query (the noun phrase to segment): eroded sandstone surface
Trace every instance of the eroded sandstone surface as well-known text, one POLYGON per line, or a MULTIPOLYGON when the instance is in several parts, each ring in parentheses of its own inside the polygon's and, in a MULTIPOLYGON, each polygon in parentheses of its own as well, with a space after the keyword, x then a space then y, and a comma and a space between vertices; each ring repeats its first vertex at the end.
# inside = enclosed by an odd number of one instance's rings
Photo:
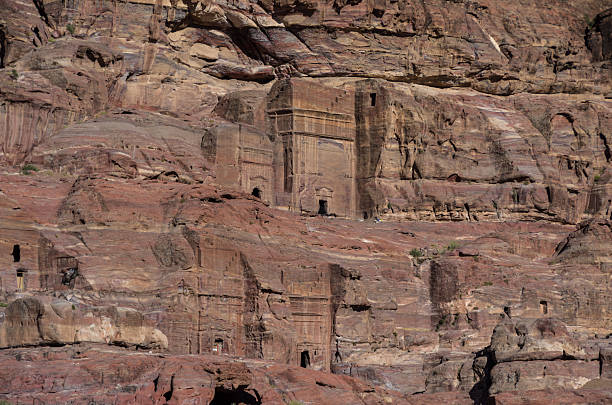
POLYGON ((0 3, 0 399, 10 403, 307 404, 484 404, 611 403, 612 390, 612 2, 608 0, 503 2, 498 0, 459 1, 163 0, 7 0, 0 3))

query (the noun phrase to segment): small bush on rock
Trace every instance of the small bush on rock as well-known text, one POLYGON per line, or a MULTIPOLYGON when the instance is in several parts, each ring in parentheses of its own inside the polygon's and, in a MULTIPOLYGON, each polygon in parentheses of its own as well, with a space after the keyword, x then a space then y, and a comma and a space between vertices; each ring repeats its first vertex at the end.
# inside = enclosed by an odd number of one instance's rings
POLYGON ((423 253, 418 249, 415 248, 410 251, 410 255, 415 258, 419 258, 419 257, 423 256, 423 253))
POLYGON ((21 170, 22 174, 28 175, 31 174, 32 171, 37 172, 39 169, 35 166, 31 164, 27 164, 23 166, 21 170))

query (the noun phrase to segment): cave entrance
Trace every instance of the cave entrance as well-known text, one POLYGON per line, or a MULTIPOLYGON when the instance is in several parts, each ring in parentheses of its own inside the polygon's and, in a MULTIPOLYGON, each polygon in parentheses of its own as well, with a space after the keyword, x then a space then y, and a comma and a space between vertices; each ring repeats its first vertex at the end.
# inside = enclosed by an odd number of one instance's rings
POLYGON ((212 352, 218 354, 222 353, 223 351, 223 346, 224 344, 223 339, 217 338, 214 342, 212 348, 212 352))
POLYGON ((300 367, 305 368, 309 368, 310 366, 310 358, 309 351, 303 351, 301 352, 300 361, 300 367))
POLYGON ((327 200, 319 200, 319 206, 318 215, 328 215, 328 204, 327 200))
POLYGON ((13 247, 12 253, 11 254, 13 257, 13 262, 18 263, 16 262, 20 262, 20 246, 19 244, 15 244, 13 247))
POLYGON ((256 405, 261 404, 261 400, 257 392, 255 390, 255 396, 239 388, 237 389, 228 389, 221 387, 215 387, 215 394, 212 401, 211 400, 210 405, 244 404, 247 405, 256 405))
POLYGON ((252 196, 253 196, 259 199, 261 199, 262 195, 261 191, 258 187, 254 187, 256 188, 253 188, 252 193, 251 192, 252 196))
POLYGON ((375 93, 370 93, 370 105, 372 106, 376 106, 376 102, 377 94, 375 93))
POLYGON ((540 302, 540 310, 542 314, 548 314, 548 305, 547 301, 543 300, 541 301, 540 302))
POLYGON ((18 269, 17 271, 16 269, 17 285, 17 289, 20 291, 24 291, 25 289, 25 272, 27 272, 23 269, 18 269))

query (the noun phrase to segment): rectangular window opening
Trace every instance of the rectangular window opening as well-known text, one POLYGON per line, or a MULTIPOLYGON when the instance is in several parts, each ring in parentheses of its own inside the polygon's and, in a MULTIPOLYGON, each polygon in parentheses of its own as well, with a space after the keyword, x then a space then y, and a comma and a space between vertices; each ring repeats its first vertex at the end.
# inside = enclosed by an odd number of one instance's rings
POLYGON ((541 301, 540 302, 540 310, 542 314, 547 314, 548 312, 548 305, 547 301, 543 300, 541 301))

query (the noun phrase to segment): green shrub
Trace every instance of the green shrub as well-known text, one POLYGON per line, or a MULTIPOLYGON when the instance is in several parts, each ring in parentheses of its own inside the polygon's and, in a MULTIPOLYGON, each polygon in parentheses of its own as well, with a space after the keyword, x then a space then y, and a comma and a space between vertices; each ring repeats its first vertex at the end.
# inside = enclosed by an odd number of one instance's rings
POLYGON ((483 285, 484 286, 491 286, 494 284, 490 281, 486 281, 488 282, 484 282, 483 285))
POLYGON ((418 249, 414 248, 410 251, 410 255, 415 258, 419 258, 419 257, 423 256, 423 253, 418 249))
POLYGON ((457 249, 459 246, 457 242, 454 241, 450 242, 446 249, 450 251, 457 249))
POLYGON ((16 80, 19 76, 18 72, 16 71, 18 70, 12 69, 10 73, 9 72, 10 77, 16 80))
POLYGON ((68 32, 72 35, 74 35, 75 30, 75 26, 72 24, 70 23, 66 25, 66 28, 68 32))
POLYGON ((3 302, 0 302, 0 307, 8 307, 8 304, 3 302))
POLYGON ((595 175, 594 178, 594 182, 598 182, 601 178, 601 176, 599 175, 595 175))
POLYGON ((304 405, 303 402, 296 400, 292 400, 287 404, 290 405, 304 405))
POLYGON ((444 326, 447 320, 447 315, 442 315, 442 316, 438 321, 435 328, 436 331, 439 331, 442 326, 444 326))
POLYGON ((21 170, 22 174, 29 175, 32 171, 37 172, 39 169, 35 166, 31 164, 27 164, 23 166, 21 170))

